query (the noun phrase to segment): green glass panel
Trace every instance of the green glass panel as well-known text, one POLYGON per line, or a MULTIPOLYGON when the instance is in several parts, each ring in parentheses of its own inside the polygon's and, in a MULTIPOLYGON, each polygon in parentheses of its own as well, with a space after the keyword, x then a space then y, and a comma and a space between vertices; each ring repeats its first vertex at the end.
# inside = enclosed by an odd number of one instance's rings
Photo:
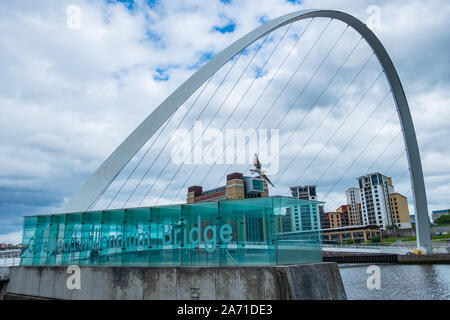
POLYGON ((150 240, 151 236, 150 231, 150 208, 137 208, 133 209, 125 209, 124 237, 125 249, 122 253, 122 265, 148 265, 150 261, 150 240))
POLYGON ((177 233, 182 251, 182 265, 220 265, 218 238, 219 225, 218 206, 218 202, 207 202, 187 205, 182 205, 181 218, 180 224, 177 227, 177 233))
POLYGON ((61 214, 51 215, 50 224, 50 231, 49 242, 47 260, 47 265, 61 265, 62 263, 63 246, 65 237, 64 231, 65 229, 65 215, 61 214))
POLYGON ((33 265, 46 265, 47 262, 48 246, 50 231, 50 221, 51 219, 49 215, 39 216, 37 220, 36 229, 36 236, 34 253, 33 260, 33 265))
POLYGON ((80 253, 79 257, 80 261, 80 265, 96 265, 100 259, 101 248, 100 244, 101 244, 102 211, 95 211, 91 212, 87 212, 83 213, 82 218, 81 238, 80 243, 80 253))
POLYGON ((278 234, 278 239, 276 243, 277 260, 276 263, 281 265, 305 263, 310 262, 320 262, 322 257, 321 246, 322 248, 318 210, 318 206, 319 202, 288 198, 282 198, 280 205, 280 213, 287 212, 291 214, 291 230, 287 232, 283 231, 278 234))
POLYGON ((185 266, 280 265, 304 263, 321 261, 321 239, 318 209, 319 202, 283 197, 268 197, 237 200, 228 200, 213 202, 117 210, 94 211, 90 212, 25 217, 24 223, 21 265, 102 265, 113 266, 117 265, 142 266, 185 266))
POLYGON ((83 214, 81 213, 72 213, 65 215, 64 240, 63 248, 62 263, 64 265, 79 264, 79 260, 80 250, 79 246, 81 239, 81 234, 83 214))
POLYGON ((181 265, 181 251, 180 247, 176 242, 176 231, 181 221, 181 205, 174 205, 172 206, 153 207, 151 210, 150 221, 151 219, 151 236, 150 261, 150 265, 161 266, 174 266, 181 265))
POLYGON ((101 241, 102 243, 101 254, 97 264, 102 265, 115 265, 119 266, 122 265, 122 252, 124 252, 123 229, 125 219, 124 210, 111 210, 102 212, 101 233, 101 241))
POLYGON ((20 264, 24 266, 28 266, 33 264, 33 259, 35 247, 36 233, 36 228, 38 219, 37 215, 32 217, 25 217, 23 227, 23 233, 22 246, 23 244, 21 255, 21 260, 20 264))

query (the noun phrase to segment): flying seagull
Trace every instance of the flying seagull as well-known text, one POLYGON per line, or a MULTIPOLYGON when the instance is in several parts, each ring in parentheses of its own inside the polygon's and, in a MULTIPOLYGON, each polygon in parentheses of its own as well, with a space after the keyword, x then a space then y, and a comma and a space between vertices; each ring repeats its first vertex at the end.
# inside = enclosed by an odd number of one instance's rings
POLYGON ((255 152, 254 158, 254 162, 253 162, 255 169, 250 169, 249 171, 253 173, 251 174, 259 174, 259 175, 262 179, 268 183, 273 187, 275 186, 273 184, 265 174, 265 173, 261 168, 261 164, 258 158, 258 156, 255 152))

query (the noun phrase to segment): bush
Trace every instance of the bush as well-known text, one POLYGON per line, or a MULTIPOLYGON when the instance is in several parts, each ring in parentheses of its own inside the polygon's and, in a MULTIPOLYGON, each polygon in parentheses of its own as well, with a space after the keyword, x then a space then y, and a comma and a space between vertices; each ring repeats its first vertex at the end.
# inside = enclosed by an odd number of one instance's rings
POLYGON ((371 243, 379 243, 381 241, 379 237, 374 237, 371 239, 371 243))
POLYGON ((346 244, 353 244, 354 242, 354 240, 352 239, 348 239, 346 242, 346 244))

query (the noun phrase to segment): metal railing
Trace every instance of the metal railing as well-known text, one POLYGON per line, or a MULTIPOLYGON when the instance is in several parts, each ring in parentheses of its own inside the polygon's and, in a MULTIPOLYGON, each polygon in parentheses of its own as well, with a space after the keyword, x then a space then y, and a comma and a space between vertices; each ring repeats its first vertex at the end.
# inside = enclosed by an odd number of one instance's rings
MULTIPOLYGON (((323 246, 324 249, 339 249, 340 252, 344 249, 348 249, 350 251, 362 251, 366 250, 383 252, 390 253, 405 253, 409 252, 413 250, 417 247, 417 243, 414 241, 410 242, 397 242, 389 244, 385 243, 358 244, 328 244, 324 243, 323 246)), ((432 241, 432 253, 450 253, 450 243, 448 242, 432 241)))
POLYGON ((0 251, 0 280, 3 280, 7 278, 11 267, 20 265, 20 261, 21 251, 20 249, 16 250, 10 250, 0 251))

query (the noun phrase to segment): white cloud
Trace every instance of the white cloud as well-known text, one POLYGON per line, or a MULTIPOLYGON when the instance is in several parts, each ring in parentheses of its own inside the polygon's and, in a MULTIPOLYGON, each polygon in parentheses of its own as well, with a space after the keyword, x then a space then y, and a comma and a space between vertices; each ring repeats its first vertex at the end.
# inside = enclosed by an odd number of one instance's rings
POLYGON ((0 234, 0 241, 1 243, 14 244, 20 244, 22 240, 22 231, 16 231, 18 232, 13 232, 5 234, 0 234))
MULTIPOLYGON (((374 1, 306 1, 301 5, 281 0, 257 0, 222 2, 197 0, 160 1, 150 9, 140 0, 132 11, 123 5, 80 0, 76 2, 82 11, 81 30, 69 30, 66 26, 66 7, 74 1, 33 1, 5 2, 0 4, 0 27, 5 30, 0 37, 0 66, 2 73, 0 80, 0 189, 0 218, 3 223, 0 234, 16 233, 21 227, 21 215, 55 212, 137 125, 174 90, 195 71, 192 67, 202 65, 201 57, 215 54, 265 21, 295 10, 316 7, 343 10, 365 21, 367 17, 366 8, 374 1), (214 27, 222 27, 235 22, 234 32, 225 33, 215 32, 214 27)), ((449 206, 445 195, 450 192, 450 185, 438 177, 448 176, 448 123, 450 119, 448 108, 449 71, 444 67, 448 61, 449 25, 448 19, 449 5, 445 0, 407 1, 380 1, 382 24, 377 33, 396 65, 410 103, 419 141, 431 210, 449 206)), ((309 140, 310 134, 354 74, 370 54, 366 45, 361 45, 332 87, 321 99, 281 154, 285 167, 302 145, 310 141, 286 174, 287 179, 279 185, 280 190, 295 182, 301 173, 334 132, 338 131, 299 183, 310 184, 317 180, 387 90, 382 80, 347 120, 342 122, 380 68, 374 59, 336 109, 328 116, 320 130, 309 140)), ((347 32, 316 78, 311 82, 294 111, 282 122, 281 143, 297 125, 357 39, 357 34, 347 32)), ((381 108, 319 181, 319 194, 325 195, 337 179, 391 115, 393 106, 390 99, 381 108)), ((244 127, 255 127, 311 45, 326 22, 318 18, 256 107, 260 115, 251 117, 244 123, 244 127)), ((345 199, 344 190, 354 184, 400 129, 395 116, 329 197, 330 210, 345 199)), ((313 73, 343 25, 334 20, 317 51, 313 52, 289 88, 276 105, 287 108, 313 73)), ((227 126, 235 129, 293 44, 291 39, 284 41, 267 66, 267 71, 255 83, 227 126)), ((250 68, 211 126, 220 127, 253 80, 256 70, 250 68)), ((202 119, 206 124, 223 100, 251 55, 242 57, 227 82, 214 98, 202 119)), ((401 138, 374 164, 374 169, 385 173, 404 146, 401 138)), ((209 86, 199 100, 196 108, 186 119, 182 126, 188 129, 214 90, 209 86)), ((284 32, 283 28, 265 45, 254 61, 260 66, 270 54, 270 49, 284 32)), ((388 173, 396 184, 407 167, 405 158, 400 158, 388 173)), ((153 160, 147 158, 123 191, 130 192, 153 160)), ((178 168, 170 164, 154 189, 162 191, 178 168)), ((156 177, 168 158, 169 149, 154 164, 148 176, 156 177)), ((270 128, 281 118, 275 107, 260 127, 270 128)), ((175 177, 172 186, 182 186, 193 166, 187 166, 175 177)), ((207 181, 205 187, 214 187, 227 166, 222 165, 207 181)), ((132 168, 128 165, 108 194, 112 196, 132 168)), ((198 183, 209 168, 199 168, 186 185, 198 183)), ((407 174, 396 186, 397 191, 405 193, 409 191, 407 174)), ((134 199, 137 203, 151 183, 146 180, 134 199)), ((231 64, 227 64, 213 79, 217 84, 231 64)), ((161 197, 169 201, 178 190, 174 187, 161 197)), ((167 138, 165 133, 153 148, 162 148, 167 138)), ((181 108, 173 120, 181 120, 185 108, 181 108)), ((293 30, 299 32, 306 24, 298 23, 293 30)), ((157 200, 160 194, 151 194, 148 200, 157 200)), ((116 204, 124 203, 126 197, 119 196, 116 204)), ((230 170, 244 170, 234 165, 230 170)), ((167 132, 176 128, 170 125, 167 132)))

